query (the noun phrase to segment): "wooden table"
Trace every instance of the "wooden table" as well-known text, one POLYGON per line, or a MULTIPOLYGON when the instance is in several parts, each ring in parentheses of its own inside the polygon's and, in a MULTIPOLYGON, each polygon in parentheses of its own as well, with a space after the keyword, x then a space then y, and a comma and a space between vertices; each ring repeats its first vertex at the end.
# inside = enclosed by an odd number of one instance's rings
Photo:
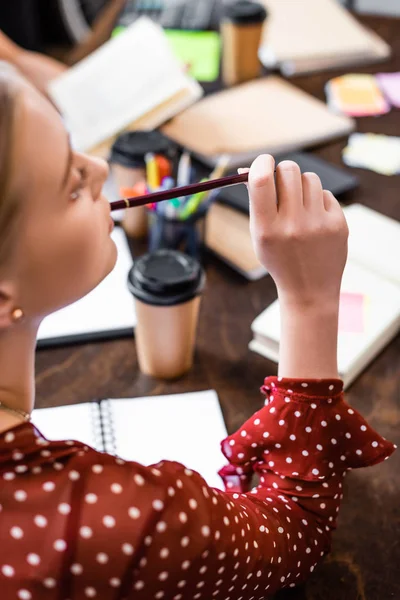
MULTIPOLYGON (((260 406, 262 401, 258 389, 266 375, 276 373, 276 365, 248 351, 251 322, 276 296, 272 280, 268 277, 250 284, 215 259, 207 258, 206 266, 208 282, 202 306, 194 369, 180 381, 169 383, 150 379, 139 373, 134 341, 130 339, 41 351, 37 352, 37 407, 84 402, 96 398, 142 396, 212 389, 218 393, 228 429, 231 433, 260 406)), ((314 573, 304 588, 281 592, 279 599, 336 600, 400 600, 400 451, 391 460, 373 468, 351 473, 346 480, 345 497, 331 556, 314 573)), ((399 371, 400 337, 396 338, 353 384, 347 395, 347 400, 360 411, 381 434, 400 445, 400 376, 399 371)), ((360 202, 393 218, 400 219, 400 177, 387 177, 363 170, 356 170, 362 185, 344 201, 360 202)), ((377 18, 363 18, 372 27, 392 45, 394 54, 390 62, 358 71, 373 72, 377 70, 400 71, 400 20, 377 18)), ((358 119, 358 131, 400 135, 400 111, 392 110, 387 116, 358 119)), ((324 99, 324 83, 336 73, 297 78, 294 82, 320 99, 324 99)), ((344 140, 314 151, 317 155, 340 165, 344 140)))

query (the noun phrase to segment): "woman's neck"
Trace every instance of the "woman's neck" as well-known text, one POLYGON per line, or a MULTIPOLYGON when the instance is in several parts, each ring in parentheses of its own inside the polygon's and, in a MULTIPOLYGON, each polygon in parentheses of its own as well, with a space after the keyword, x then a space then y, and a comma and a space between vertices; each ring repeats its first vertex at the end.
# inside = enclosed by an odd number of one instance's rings
MULTIPOLYGON (((0 402, 11 409, 23 411, 30 414, 33 409, 35 397, 35 358, 36 338, 38 326, 27 322, 15 326, 0 333, 0 402)), ((5 410, 0 410, 0 433, 23 422, 23 417, 5 410)))

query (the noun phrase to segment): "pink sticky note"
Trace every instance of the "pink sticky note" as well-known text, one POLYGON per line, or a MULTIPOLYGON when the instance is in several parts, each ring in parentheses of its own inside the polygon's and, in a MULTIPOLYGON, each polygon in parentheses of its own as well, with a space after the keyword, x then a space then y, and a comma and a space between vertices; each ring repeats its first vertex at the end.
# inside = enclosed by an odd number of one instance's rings
POLYGON ((380 87, 390 104, 395 107, 400 108, 400 72, 395 72, 393 73, 381 73, 377 74, 376 78, 380 87))
POLYGON ((365 328, 365 301, 366 299, 364 295, 359 293, 342 292, 340 298, 339 323, 339 333, 363 333, 365 328))

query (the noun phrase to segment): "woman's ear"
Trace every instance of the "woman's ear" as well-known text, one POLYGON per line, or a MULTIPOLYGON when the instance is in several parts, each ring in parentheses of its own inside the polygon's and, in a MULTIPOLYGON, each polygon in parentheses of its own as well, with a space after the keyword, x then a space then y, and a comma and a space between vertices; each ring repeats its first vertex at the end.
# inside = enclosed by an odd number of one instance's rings
POLYGON ((8 328, 13 325, 18 318, 16 319, 14 315, 18 312, 18 307, 16 306, 15 299, 14 288, 11 283, 0 280, 0 331, 8 328))

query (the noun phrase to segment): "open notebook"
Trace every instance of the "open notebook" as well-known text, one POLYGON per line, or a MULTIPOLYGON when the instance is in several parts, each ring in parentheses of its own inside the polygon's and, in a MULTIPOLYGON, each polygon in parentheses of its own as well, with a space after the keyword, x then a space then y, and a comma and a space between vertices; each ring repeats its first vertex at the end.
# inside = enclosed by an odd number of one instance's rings
POLYGON ((141 17, 118 36, 113 38, 83 60, 50 83, 49 93, 60 110, 71 133, 72 141, 75 148, 82 151, 105 155, 110 147, 117 134, 126 129, 151 129, 157 127, 201 97, 202 89, 197 82, 185 74, 180 63, 175 57, 168 41, 161 28, 146 17, 141 17))
POLYGON ((117 337, 133 334, 133 329, 136 324, 136 319, 133 299, 127 287, 127 277, 132 264, 132 258, 123 229, 116 228, 111 234, 118 250, 118 258, 115 268, 111 273, 98 287, 83 298, 73 304, 50 315, 42 323, 38 333, 38 347, 117 337))
POLYGON ((117 455, 123 459, 139 462, 146 465, 154 464, 162 460, 170 460, 179 462, 201 474, 209 485, 222 489, 222 482, 217 473, 226 462, 220 450, 220 444, 227 434, 217 395, 214 390, 191 393, 130 399, 118 399, 45 409, 37 409, 33 412, 32 421, 46 438, 52 440, 71 439, 81 441, 98 450, 117 455))
MULTIPOLYGON (((400 224, 360 205, 354 205, 344 209, 350 230, 349 249, 349 257, 342 282, 339 324, 338 349, 338 362, 339 372, 346 389, 358 375, 398 332, 400 327, 400 264, 398 258, 400 254, 400 224)), ((279 355, 280 327, 279 301, 277 300, 258 316, 252 324, 253 339, 249 344, 250 349, 278 363, 279 355)))
POLYGON ((284 75, 288 76, 335 68, 344 68, 366 63, 371 63, 384 60, 390 56, 390 47, 379 37, 360 23, 336 0, 262 0, 269 11, 269 17, 266 23, 259 54, 261 62, 268 68, 279 66, 284 75))

